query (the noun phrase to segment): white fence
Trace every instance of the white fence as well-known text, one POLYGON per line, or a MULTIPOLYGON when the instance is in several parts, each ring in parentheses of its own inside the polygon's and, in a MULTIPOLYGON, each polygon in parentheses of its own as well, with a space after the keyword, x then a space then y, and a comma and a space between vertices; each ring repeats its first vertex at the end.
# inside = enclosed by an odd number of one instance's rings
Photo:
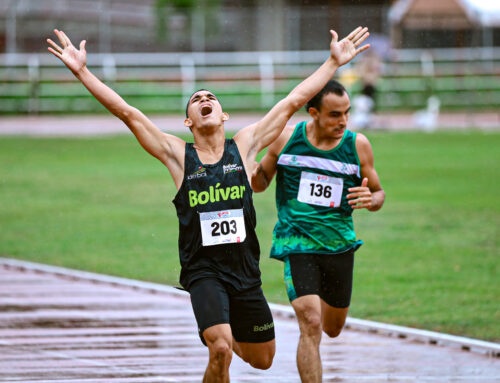
MULTIPOLYGON (((328 51, 288 51, 284 52, 228 52, 206 53, 88 54, 88 65, 95 74, 109 84, 128 101, 142 110, 153 112, 170 112, 183 110, 188 97, 197 88, 208 88, 217 94, 227 110, 255 110, 268 108, 292 89, 297 83, 315 70, 328 56, 328 51)), ((429 91, 443 95, 443 107, 459 107, 465 103, 469 106, 490 108, 500 105, 500 48, 489 49, 475 48, 473 49, 407 50, 392 51, 389 60, 384 62, 379 91, 381 109, 415 109, 423 106, 429 91)), ((59 60, 49 54, 0 54, 0 113, 57 113, 98 111, 102 109, 59 60)), ((341 78, 345 77, 351 91, 356 93, 358 89, 353 74, 355 64, 341 68, 338 74, 341 78), (350 80, 345 76, 349 72, 350 80)))

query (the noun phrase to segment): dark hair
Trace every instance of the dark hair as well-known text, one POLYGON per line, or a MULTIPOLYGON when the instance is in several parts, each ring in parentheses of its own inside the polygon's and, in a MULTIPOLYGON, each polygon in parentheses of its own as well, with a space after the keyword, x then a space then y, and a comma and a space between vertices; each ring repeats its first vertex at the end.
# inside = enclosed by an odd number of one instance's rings
POLYGON ((192 93, 190 97, 188 99, 186 106, 185 113, 187 119, 188 117, 188 112, 189 102, 193 95, 197 93, 197 92, 204 91, 210 92, 209 90, 202 88, 203 89, 199 89, 192 93))
POLYGON ((309 100, 305 107, 307 112, 312 107, 318 110, 320 110, 322 99, 325 94, 333 93, 339 96, 343 96, 347 92, 343 85, 338 82, 334 80, 330 80, 311 100, 309 100))

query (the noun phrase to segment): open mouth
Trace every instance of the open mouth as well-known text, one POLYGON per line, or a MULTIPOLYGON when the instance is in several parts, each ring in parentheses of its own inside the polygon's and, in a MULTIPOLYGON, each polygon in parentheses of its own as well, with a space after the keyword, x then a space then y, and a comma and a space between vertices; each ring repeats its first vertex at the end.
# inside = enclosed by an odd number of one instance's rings
POLYGON ((209 115, 212 111, 212 106, 208 104, 203 106, 202 106, 201 110, 201 114, 203 117, 209 115))

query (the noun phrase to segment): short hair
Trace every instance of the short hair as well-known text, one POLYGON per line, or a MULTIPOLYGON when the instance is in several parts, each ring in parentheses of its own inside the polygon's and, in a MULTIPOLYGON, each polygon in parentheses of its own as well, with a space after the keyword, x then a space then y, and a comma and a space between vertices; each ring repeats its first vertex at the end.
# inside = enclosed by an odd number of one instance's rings
POLYGON ((208 90, 203 88, 201 89, 199 89, 192 93, 190 97, 189 97, 186 105, 185 112, 186 118, 188 118, 188 109, 190 100, 195 93, 202 91, 206 91, 211 93, 213 93, 208 90))
POLYGON ((312 107, 318 110, 320 110, 322 99, 325 94, 333 93, 339 96, 343 96, 347 92, 343 85, 338 82, 339 81, 331 80, 314 96, 314 97, 307 102, 306 107, 305 106, 307 112, 312 107))

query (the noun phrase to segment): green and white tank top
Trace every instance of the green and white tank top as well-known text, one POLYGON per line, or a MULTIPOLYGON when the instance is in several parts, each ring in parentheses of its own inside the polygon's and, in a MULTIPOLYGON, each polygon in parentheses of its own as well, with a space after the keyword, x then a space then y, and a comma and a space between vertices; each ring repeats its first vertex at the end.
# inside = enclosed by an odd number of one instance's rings
POLYGON ((352 209, 347 201, 348 188, 361 185, 360 166, 355 144, 356 133, 346 130, 341 141, 335 148, 326 151, 315 148, 308 140, 306 134, 306 122, 300 122, 296 127, 290 139, 278 157, 276 181, 276 204, 278 212, 278 221, 274 229, 271 257, 281 259, 290 254, 299 253, 340 253, 361 246, 362 241, 356 240, 352 218, 352 209))

